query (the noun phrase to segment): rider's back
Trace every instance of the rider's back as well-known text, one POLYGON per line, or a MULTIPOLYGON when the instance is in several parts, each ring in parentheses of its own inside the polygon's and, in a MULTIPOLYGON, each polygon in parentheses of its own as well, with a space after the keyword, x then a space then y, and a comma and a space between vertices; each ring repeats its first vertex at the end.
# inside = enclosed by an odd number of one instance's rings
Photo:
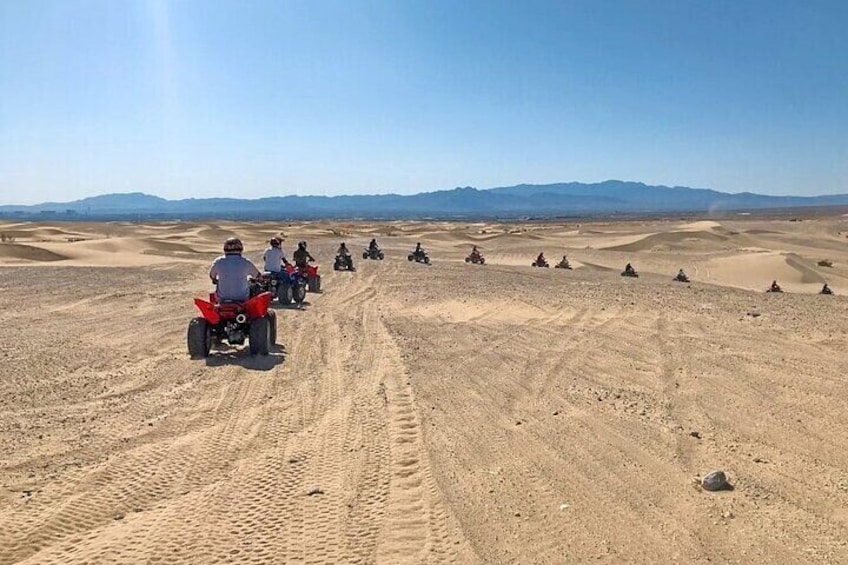
POLYGON ((221 256, 214 261, 210 270, 210 276, 217 281, 217 293, 219 298, 223 300, 246 300, 250 294, 248 277, 257 276, 259 273, 255 265, 249 260, 240 255, 232 254, 221 256))
POLYGON ((264 270, 270 272, 279 273, 282 269, 282 261, 285 256, 284 251, 279 247, 270 247, 265 250, 263 257, 264 257, 264 270))

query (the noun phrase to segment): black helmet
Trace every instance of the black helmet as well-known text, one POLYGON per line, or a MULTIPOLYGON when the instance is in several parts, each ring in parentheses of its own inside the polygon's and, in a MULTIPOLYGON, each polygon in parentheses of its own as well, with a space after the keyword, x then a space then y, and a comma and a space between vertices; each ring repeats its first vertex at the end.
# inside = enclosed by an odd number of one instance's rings
POLYGON ((346 246, 345 242, 341 242, 341 245, 339 245, 343 248, 347 247, 346 246))
POLYGON ((298 244, 298 248, 301 249, 306 249, 307 245, 305 241, 300 241, 298 244))
POLYGON ((280 238, 275 236, 270 239, 270 245, 273 247, 278 248, 280 247, 282 242, 280 238))
POLYGON ((241 254, 244 248, 242 242, 239 238, 231 237, 226 240, 223 247, 224 254, 241 254))

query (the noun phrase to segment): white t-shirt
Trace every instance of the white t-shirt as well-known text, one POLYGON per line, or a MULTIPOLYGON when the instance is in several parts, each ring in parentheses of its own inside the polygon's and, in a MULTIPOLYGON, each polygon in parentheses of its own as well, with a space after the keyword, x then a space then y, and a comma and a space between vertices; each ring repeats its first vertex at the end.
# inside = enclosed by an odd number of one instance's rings
POLYGON ((264 271, 279 273, 282 269, 282 262, 286 257, 285 253, 282 248, 270 247, 265 250, 263 258, 265 262, 264 267, 264 271))

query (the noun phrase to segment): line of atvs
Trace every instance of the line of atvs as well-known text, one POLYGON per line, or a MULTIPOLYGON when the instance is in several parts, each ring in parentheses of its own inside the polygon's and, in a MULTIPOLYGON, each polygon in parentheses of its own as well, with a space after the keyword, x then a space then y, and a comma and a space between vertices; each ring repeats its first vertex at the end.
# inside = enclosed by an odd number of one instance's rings
POLYGON ((195 297, 194 302, 201 314, 190 321, 187 333, 188 354, 193 358, 204 358, 209 355, 212 345, 225 342, 231 345, 242 345, 247 341, 250 355, 267 355, 276 343, 277 325, 276 313, 269 307, 275 298, 280 305, 287 306, 293 304, 300 306, 304 303, 307 291, 317 293, 321 288, 321 279, 317 266, 311 264, 301 267, 288 264, 278 273, 265 272, 249 281, 250 297, 245 301, 220 301, 216 292, 210 292, 208 300, 195 297))

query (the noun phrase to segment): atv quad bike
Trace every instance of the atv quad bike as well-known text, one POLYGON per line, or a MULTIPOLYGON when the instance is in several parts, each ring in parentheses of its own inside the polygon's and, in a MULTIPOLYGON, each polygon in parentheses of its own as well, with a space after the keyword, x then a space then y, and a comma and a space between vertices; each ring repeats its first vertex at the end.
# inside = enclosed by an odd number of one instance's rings
POLYGON ((191 320, 187 332, 187 346, 190 357, 196 359, 208 357, 213 341, 225 341, 231 345, 242 345, 247 339, 250 355, 268 355, 271 347, 276 341, 277 323, 275 313, 268 309, 273 296, 268 292, 263 292, 244 301, 219 301, 216 293, 211 293, 208 301, 198 298, 193 299, 202 315, 191 320))
POLYGON ((484 265, 485 263, 485 258, 480 253, 476 253, 472 252, 470 255, 465 258, 465 262, 468 263, 484 265))
POLYGON ((688 276, 679 274, 674 277, 673 281, 678 282, 685 283, 689 283, 691 282, 688 276))
POLYGON ((285 267, 285 271, 281 275, 280 280, 277 286, 277 295, 278 302, 282 305, 288 306, 293 302, 300 305, 305 301, 307 281, 294 266, 289 264, 285 267))
POLYGON ((537 259, 532 262, 531 265, 533 267, 549 268, 549 264, 546 260, 540 261, 537 259))
POLYGON ((352 256, 349 254, 344 255, 338 254, 335 258, 333 267, 335 271, 347 270, 348 271, 354 271, 356 270, 354 266, 352 256))
POLYGON ((572 270, 572 268, 570 264, 567 260, 564 259, 555 265, 555 268, 570 270, 572 270))
POLYGON ((772 286, 766 290, 766 293, 782 293, 784 292, 781 287, 777 286, 772 286))
POLYGON ((414 251, 408 255, 408 261, 412 262, 413 261, 420 263, 429 264, 430 262, 429 257, 425 251, 418 252, 414 251))
POLYGON ((318 267, 308 263, 305 267, 296 267, 301 277, 305 279, 307 283, 307 291, 314 293, 319 293, 321 290, 321 278, 318 272, 318 267))
POLYGON ((363 251, 362 257, 365 261, 365 259, 378 260, 384 260, 384 253, 378 248, 368 248, 363 251))
POLYGON ((638 278, 639 276, 638 272, 634 270, 626 270, 621 272, 621 276, 623 277, 627 277, 638 278))

